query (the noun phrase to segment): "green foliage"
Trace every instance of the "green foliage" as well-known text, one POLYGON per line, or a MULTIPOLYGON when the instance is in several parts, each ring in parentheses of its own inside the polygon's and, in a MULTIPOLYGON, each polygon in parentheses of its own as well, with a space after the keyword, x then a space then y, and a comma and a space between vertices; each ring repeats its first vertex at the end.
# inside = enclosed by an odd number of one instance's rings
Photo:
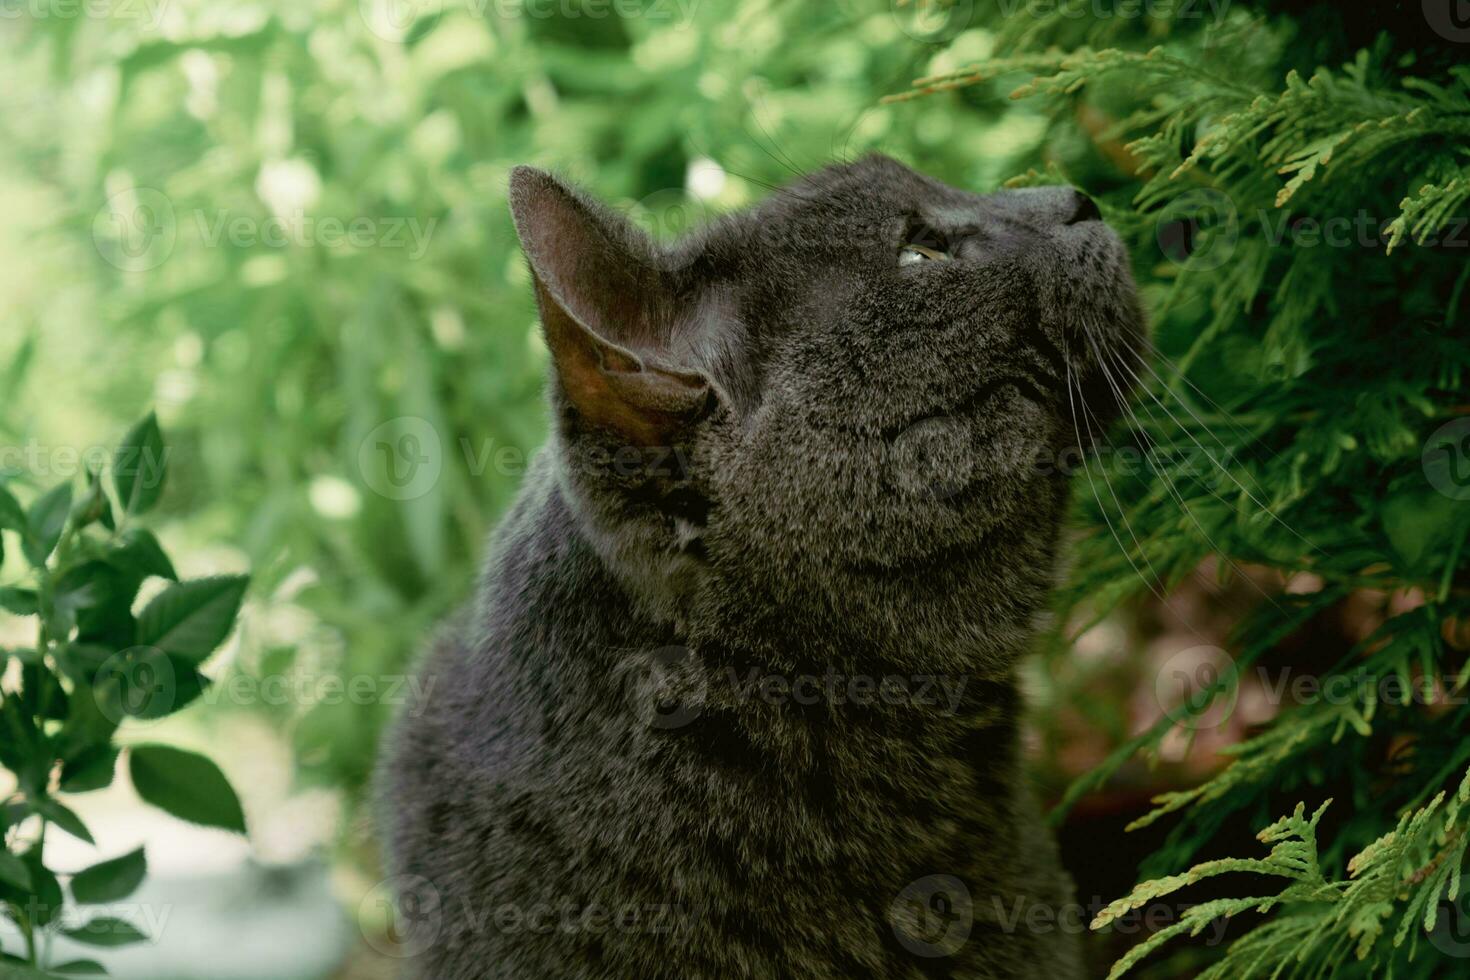
POLYGON ((1377 630, 1312 673, 1322 692, 1284 707, 1261 730, 1227 749, 1228 766, 1196 787, 1165 794, 1135 828, 1178 820, 1135 892, 1103 912, 1097 924, 1199 880, 1237 871, 1288 879, 1280 893, 1206 901, 1118 961, 1116 977, 1176 936, 1198 935, 1213 918, 1253 911, 1270 915, 1235 942, 1203 976, 1437 976, 1458 953, 1420 941, 1434 929, 1441 898, 1455 899, 1465 848, 1459 822, 1468 782, 1443 806, 1446 784, 1470 762, 1464 642, 1470 504, 1451 471, 1465 460, 1452 423, 1462 418, 1470 353, 1464 334, 1470 184, 1470 69, 1416 34, 1422 53, 1389 33, 1330 49, 1338 63, 1307 62, 1362 26, 1323 32, 1323 8, 1311 23, 1234 8, 1214 17, 1184 17, 1185 5, 1134 18, 1089 15, 1080 3, 996 16, 1004 57, 921 77, 891 101, 930 101, 1012 80, 1012 98, 1046 100, 1054 145, 1070 148, 1080 123, 1088 146, 1057 155, 1046 179, 1069 178, 1103 200, 1106 217, 1130 240, 1160 349, 1114 441, 1138 450, 1144 466, 1108 456, 1087 467, 1079 515, 1087 531, 1062 608, 1063 620, 1084 628, 1141 595, 1163 596, 1215 556, 1223 579, 1312 583, 1286 593, 1274 590, 1238 622, 1227 671, 1197 686, 1177 709, 1125 743, 1069 791, 1063 810, 1140 754, 1155 760, 1171 731, 1192 735, 1219 704, 1233 705, 1243 680, 1329 611, 1366 596, 1382 611, 1377 630), (1330 846, 1318 854, 1319 808, 1309 820, 1302 809, 1263 830, 1267 859, 1190 862, 1227 825, 1328 787, 1355 797, 1330 846))
POLYGON ((1184 934, 1197 935, 1217 917, 1279 910, 1270 921, 1255 928, 1232 945, 1227 956, 1199 975, 1202 980, 1249 979, 1258 976, 1319 975, 1350 952, 1379 976, 1408 938, 1412 955, 1423 933, 1433 933, 1439 919, 1441 898, 1454 903, 1458 895, 1465 854, 1470 841, 1459 812, 1470 799, 1469 770, 1447 806, 1442 792, 1421 809, 1401 815, 1396 828, 1369 844, 1347 862, 1348 881, 1329 881, 1321 864, 1315 831, 1330 800, 1307 819, 1302 806, 1259 833, 1259 840, 1274 845, 1266 859, 1227 859, 1200 863, 1183 874, 1146 882, 1102 911, 1092 925, 1100 929, 1128 911, 1207 878, 1241 871, 1285 878, 1291 883, 1274 895, 1212 900, 1189 907, 1179 922, 1155 933, 1117 962, 1108 978, 1118 978, 1170 939, 1184 934), (1398 925, 1391 934, 1385 930, 1396 917, 1398 925))
POLYGON ((147 939, 132 923, 102 915, 60 930, 60 916, 68 901, 81 907, 118 901, 132 894, 147 873, 143 850, 60 876, 42 862, 46 834, 53 827, 91 845, 93 834, 62 798, 111 785, 120 753, 127 753, 133 786, 144 800, 184 819, 244 834, 246 825, 236 795, 212 761, 167 746, 135 745, 120 750, 117 735, 130 719, 157 719, 185 707, 209 683, 197 670, 231 633, 247 582, 240 576, 180 582, 156 537, 135 522, 153 507, 166 472, 164 441, 152 414, 125 436, 106 472, 89 472, 85 492, 74 501, 70 481, 39 493, 27 508, 0 484, 0 538, 20 539, 29 568, 20 586, 7 587, 7 612, 35 620, 36 644, 29 649, 0 649, 0 671, 18 661, 18 688, 0 690, 0 764, 14 774, 16 789, 0 806, 0 912, 18 926, 26 944, 24 955, 5 953, 4 962, 43 966, 40 932, 55 927, 72 940, 96 946, 124 946, 147 939), (132 611, 144 586, 155 592, 135 618, 132 611))

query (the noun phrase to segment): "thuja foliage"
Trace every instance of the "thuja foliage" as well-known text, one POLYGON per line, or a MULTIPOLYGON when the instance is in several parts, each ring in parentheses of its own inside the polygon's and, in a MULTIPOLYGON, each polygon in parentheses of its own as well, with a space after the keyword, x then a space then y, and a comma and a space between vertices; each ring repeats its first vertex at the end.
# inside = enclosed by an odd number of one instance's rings
POLYGON ((1078 631, 1138 597, 1163 596, 1207 566, 1259 593, 1230 640, 1226 668, 1198 681, 1175 708, 1072 787, 1063 808, 1104 784, 1135 756, 1155 757, 1173 728, 1193 733, 1271 665, 1316 682, 1228 750, 1228 764, 1200 786, 1162 796, 1137 826, 1168 824, 1171 833, 1143 868, 1144 883, 1097 918, 1101 927, 1128 910, 1219 876, 1247 897, 1208 900, 1116 964, 1118 976, 1173 939, 1199 933, 1216 916, 1234 916, 1229 945, 1206 976, 1437 976, 1464 966, 1459 899, 1470 763, 1466 614, 1470 614, 1470 406, 1467 401, 1470 258, 1470 46, 1425 20, 1419 5, 1159 4, 1123 8, 1066 0, 1060 3, 936 5, 998 27, 993 56, 922 78, 889 101, 955 99, 956 112, 996 94, 1047 106, 1052 158, 1017 182, 1072 180, 1093 194, 1132 246, 1158 349, 1112 446, 1079 476, 1083 536, 1061 617, 1078 631), (1199 861, 1224 828, 1249 823, 1272 848, 1267 856, 1199 861), (1348 604, 1364 610, 1362 634, 1332 644, 1321 627, 1348 604), (1392 7, 1397 14, 1369 24, 1364 18, 1392 7))
POLYGON ((97 947, 118 947, 150 939, 135 915, 110 914, 140 886, 148 866, 143 848, 81 869, 48 867, 44 849, 48 834, 62 832, 92 845, 93 833, 65 801, 112 785, 122 756, 133 788, 143 800, 189 822, 244 834, 245 821, 237 796, 216 765, 203 756, 168 746, 131 741, 121 749, 117 736, 130 722, 158 720, 197 700, 209 682, 199 669, 232 630, 248 581, 241 575, 181 581, 156 536, 138 522, 158 501, 166 473, 166 444, 152 414, 123 437, 108 466, 88 467, 84 487, 68 480, 35 495, 26 507, 5 484, 0 484, 0 572, 7 562, 23 563, 27 570, 0 591, 0 609, 34 623, 35 646, 0 650, 0 674, 18 679, 0 694, 0 765, 11 772, 14 790, 0 805, 0 912, 19 929, 23 950, 0 950, 0 975, 13 966, 46 967, 61 975, 106 973, 92 960, 47 964, 50 933, 97 947), (145 583, 150 597, 139 603, 145 583))

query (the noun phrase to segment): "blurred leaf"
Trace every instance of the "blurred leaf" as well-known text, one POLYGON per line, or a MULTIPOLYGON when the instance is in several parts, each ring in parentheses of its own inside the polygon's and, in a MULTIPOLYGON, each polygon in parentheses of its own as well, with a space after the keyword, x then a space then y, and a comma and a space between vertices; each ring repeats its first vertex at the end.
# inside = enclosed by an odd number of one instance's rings
POLYGON ((26 864, 32 884, 21 904, 37 926, 47 926, 59 916, 64 906, 64 896, 60 885, 55 875, 42 864, 39 850, 33 849, 22 855, 22 860, 26 864))
POLYGON ((185 821, 244 834, 246 830, 245 819, 237 796, 213 761, 193 753, 163 745, 143 745, 130 748, 130 773, 135 788, 144 800, 185 821))
POLYGON ((84 688, 70 699, 68 716, 54 739, 56 752, 64 762, 80 761, 91 756, 109 742, 125 714, 121 701, 121 694, 116 678, 105 677, 97 681, 94 686, 84 688))
POLYGON ((171 585, 152 600, 138 618, 137 644, 155 647, 197 664, 203 662, 230 634, 248 583, 248 576, 220 576, 171 585))
POLYGON ((34 501, 26 518, 27 526, 23 547, 29 561, 36 567, 42 567, 57 545, 71 509, 72 487, 69 481, 55 487, 34 501))
MULTIPOLYGON (((101 479, 89 466, 86 473, 86 489, 73 505, 71 518, 75 526, 83 527, 110 517, 110 503, 107 498, 101 479)), ((104 521, 106 526, 111 527, 111 521, 104 521)))
POLYGON ((119 947, 148 941, 148 937, 127 921, 110 917, 103 917, 89 921, 86 925, 76 928, 62 930, 62 934, 75 942, 98 947, 119 947))
POLYGON ((17 694, 9 693, 0 702, 0 764, 14 772, 23 791, 29 796, 37 795, 43 788, 48 763, 40 736, 30 715, 23 708, 17 694))
POLYGON ((151 509, 161 494, 166 474, 166 457, 163 437, 154 413, 151 412, 125 435, 115 451, 113 462, 113 479, 123 511, 129 514, 142 514, 151 509))
POLYGON ((95 844, 95 840, 89 830, 76 814, 55 799, 46 798, 33 801, 32 806, 37 813, 66 832, 90 844, 95 844))
POLYGON ((25 533, 29 526, 24 510, 9 491, 4 484, 0 484, 0 529, 7 529, 25 533))
POLYGON ((29 892, 32 886, 30 873, 25 863, 17 857, 4 850, 0 850, 0 883, 8 885, 23 892, 29 892))
POLYGON ((18 616, 30 616, 37 615, 39 609, 37 593, 33 590, 13 587, 0 587, 0 607, 18 616))
POLYGON ((114 779, 119 750, 111 745, 101 745, 81 755, 77 759, 64 762, 59 786, 62 792, 72 794, 94 791, 111 785, 114 779))
POLYGON ((66 717, 69 697, 57 678, 44 663, 40 661, 24 665, 21 671, 21 708, 35 718, 49 720, 60 720, 66 717))
POLYGON ((118 568, 140 578, 155 576, 177 581, 178 577, 170 560, 152 532, 141 528, 128 528, 107 551, 105 559, 118 568))
POLYGON ((143 847, 128 854, 92 866, 72 877, 71 892, 76 901, 83 904, 96 904, 118 901, 131 895, 146 877, 147 865, 143 847))

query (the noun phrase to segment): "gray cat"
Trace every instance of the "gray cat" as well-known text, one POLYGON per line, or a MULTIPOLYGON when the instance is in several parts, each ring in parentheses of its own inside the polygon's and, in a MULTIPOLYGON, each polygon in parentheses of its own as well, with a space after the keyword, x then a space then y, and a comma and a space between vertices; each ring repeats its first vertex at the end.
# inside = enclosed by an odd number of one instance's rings
POLYGON ((544 172, 522 167, 511 174, 510 205, 531 270, 553 368, 554 432, 494 538, 477 603, 436 642, 422 669, 435 680, 427 711, 402 719, 389 741, 378 786, 408 973, 421 978, 1062 978, 1080 976, 1079 919, 1066 914, 1072 891, 1025 784, 1015 672, 1052 587, 1068 482, 1060 460, 1108 423, 1118 403, 1102 365, 1136 366, 1144 329, 1124 249, 1086 196, 1055 187, 976 196, 877 156, 823 170, 669 248, 657 245, 619 216, 544 172))

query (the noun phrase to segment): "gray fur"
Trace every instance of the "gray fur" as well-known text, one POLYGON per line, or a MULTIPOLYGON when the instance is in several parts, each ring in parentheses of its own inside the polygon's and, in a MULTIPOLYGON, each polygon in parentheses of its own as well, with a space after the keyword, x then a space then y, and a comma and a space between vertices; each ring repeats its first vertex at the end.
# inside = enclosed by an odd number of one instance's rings
POLYGON ((1143 329, 1123 247, 1099 221, 1075 221, 1079 198, 1064 188, 970 195, 878 156, 823 170, 668 249, 651 243, 611 212, 547 175, 521 167, 512 177, 512 208, 530 261, 553 356, 554 433, 493 540, 479 597, 464 621, 444 631, 421 668, 435 682, 427 711, 402 718, 385 749, 378 800, 411 976, 427 978, 1063 978, 1081 975, 1077 928, 1033 931, 1017 910, 1059 910, 1072 893, 1025 784, 1014 673, 1053 585, 1067 477, 1052 461, 1076 446, 1073 412, 1097 433, 1115 402, 1101 391, 1096 344, 1135 362, 1143 329), (955 259, 900 267, 898 247, 918 235, 937 240, 955 259), (864 678, 905 678, 880 698, 857 696, 864 678), (1077 402, 1060 379, 1069 372, 1081 387, 1077 402))

